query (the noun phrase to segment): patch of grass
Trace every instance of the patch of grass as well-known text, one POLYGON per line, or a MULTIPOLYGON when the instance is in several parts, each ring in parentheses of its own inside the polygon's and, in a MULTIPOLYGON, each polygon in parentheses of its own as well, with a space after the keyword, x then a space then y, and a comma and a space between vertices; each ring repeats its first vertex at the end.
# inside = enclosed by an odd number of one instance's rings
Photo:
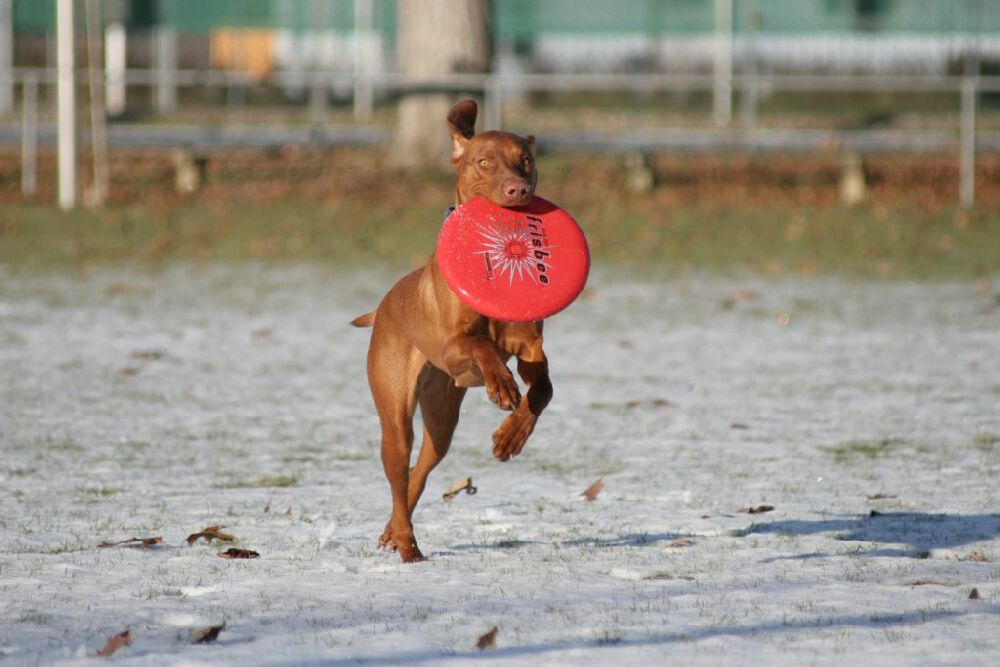
POLYGON ((1000 436, 989 432, 984 432, 976 435, 974 439, 974 446, 978 449, 985 452, 991 452, 995 450, 1000 442, 1000 436))
POLYGON ((224 481, 212 483, 212 488, 219 489, 251 488, 255 485, 251 482, 243 479, 232 479, 224 481))
POLYGON ((299 481, 297 476, 291 475, 276 475, 274 476, 261 476, 255 479, 254 485, 258 487, 277 487, 281 488, 297 486, 299 481))
POLYGON ((0 262, 17 266, 60 267, 125 261, 158 262, 178 259, 199 261, 256 259, 278 261, 296 259, 340 261, 380 259, 410 259, 415 252, 428 257, 436 235, 441 212, 416 209, 401 211, 360 200, 350 203, 301 205, 289 202, 263 206, 208 206, 188 205, 155 208, 146 206, 65 212, 38 206, 5 207, 0 213, 0 262))
POLYGON ((18 614, 13 621, 16 623, 31 623, 41 625, 48 625, 54 622, 55 618, 53 615, 36 609, 26 609, 18 614))
POLYGON ((113 487, 83 487, 78 490, 89 498, 104 498, 114 496, 122 492, 124 489, 113 487))
POLYGON ((298 485, 298 477, 293 475, 262 475, 252 480, 240 479, 238 478, 212 484, 213 488, 220 489, 251 488, 280 488, 293 487, 298 485))
POLYGON ((286 455, 281 458, 282 463, 287 464, 303 463, 307 464, 311 464, 319 462, 318 458, 314 456, 286 455))
POLYGON ((132 440, 134 441, 129 441, 122 444, 122 447, 127 448, 139 453, 148 451, 147 450, 151 447, 151 443, 144 441, 136 441, 132 440))
POLYGON ((996 237, 992 242, 1000 242, 1000 226, 987 224, 985 214, 981 225, 959 230, 949 214, 899 210, 849 209, 837 206, 811 210, 780 208, 710 210, 698 207, 671 211, 668 219, 657 225, 649 216, 626 211, 615 230, 598 229, 589 236, 596 255, 606 254, 617 261, 666 261, 684 266, 696 266, 714 269, 751 268, 766 273, 842 273, 862 275, 928 277, 940 275, 970 275, 970 267, 980 271, 1000 266, 1000 246, 979 250, 970 245, 996 237), (969 262, 963 268, 957 264, 963 257, 969 262))
POLYGON ((905 440, 897 438, 884 438, 879 440, 867 441, 852 441, 836 446, 822 448, 832 455, 835 461, 840 464, 849 464, 862 459, 875 459, 887 455, 903 446, 908 444, 905 440))
POLYGON ((68 441, 55 441, 47 444, 46 447, 52 451, 63 452, 82 452, 86 449, 80 444, 68 441))
POLYGON ((345 462, 362 462, 371 460, 373 455, 372 452, 354 451, 334 451, 327 456, 331 460, 345 462))
POLYGON ((12 477, 29 477, 35 475, 38 471, 38 467, 26 467, 24 468, 12 468, 6 470, 6 474, 12 477))
POLYGON ((79 540, 75 542, 67 542, 47 545, 43 550, 39 551, 35 550, 25 552, 27 553, 43 553, 53 555, 93 550, 93 544, 85 544, 79 540))
MULTIPOLYGON (((1000 268, 1000 225, 994 212, 984 209, 968 212, 937 209, 826 206, 806 208, 784 205, 737 208, 703 204, 668 207, 653 199, 607 201, 594 194, 568 190, 549 195, 568 208, 585 228, 595 261, 728 270, 754 269, 765 273, 833 273, 893 277, 975 277, 1000 268)), ((0 208, 0 263, 15 268, 80 268, 104 263, 137 262, 247 260, 287 261, 300 260, 356 264, 380 260, 409 266, 423 262, 431 253, 441 220, 440 207, 344 198, 331 203, 280 203, 255 206, 235 204, 158 207, 140 205, 96 211, 81 210, 65 213, 46 207, 17 205, 0 208)))

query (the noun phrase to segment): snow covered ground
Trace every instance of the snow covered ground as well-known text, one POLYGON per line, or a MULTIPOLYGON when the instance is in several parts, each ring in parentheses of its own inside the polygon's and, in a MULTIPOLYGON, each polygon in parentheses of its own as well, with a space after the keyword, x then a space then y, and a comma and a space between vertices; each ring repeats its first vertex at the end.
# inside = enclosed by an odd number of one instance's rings
POLYGON ((428 562, 405 566, 374 548, 390 507, 377 452, 378 427, 362 370, 369 332, 346 326, 350 318, 373 307, 394 278, 388 271, 244 265, 221 268, 175 266, 155 272, 122 269, 58 276, 0 271, 0 664, 97 663, 106 638, 129 627, 134 642, 111 659, 132 664, 614 664, 999 664, 1000 654, 1000 305, 973 284, 643 275, 597 272, 588 295, 551 321, 546 331, 556 397, 522 456, 505 465, 491 459, 489 435, 503 418, 478 389, 470 394, 451 454, 432 477, 414 524, 428 562), (211 524, 223 524, 239 543, 186 546, 184 538, 211 524), (441 492, 462 476, 471 476, 479 492, 443 503, 441 492), (165 543, 149 549, 96 548, 102 542, 157 536, 165 543), (226 621, 216 644, 190 645, 194 631, 226 621), (215 555, 229 546, 257 550, 257 560, 225 560, 215 555), (601 476, 607 485, 595 502, 584 501, 580 492, 601 476), (478 652, 475 639, 496 625, 496 649, 478 652), (764 514, 738 512, 761 504, 775 507, 764 514))

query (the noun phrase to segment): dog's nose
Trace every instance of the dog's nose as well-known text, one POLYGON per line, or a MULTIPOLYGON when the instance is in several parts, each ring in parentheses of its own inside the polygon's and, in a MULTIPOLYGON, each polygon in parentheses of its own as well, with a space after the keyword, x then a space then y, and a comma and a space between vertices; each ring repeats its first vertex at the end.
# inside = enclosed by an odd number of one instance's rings
POLYGON ((531 193, 531 187, 525 181, 517 180, 511 180, 506 183, 503 190, 505 197, 512 201, 521 201, 527 198, 531 193))

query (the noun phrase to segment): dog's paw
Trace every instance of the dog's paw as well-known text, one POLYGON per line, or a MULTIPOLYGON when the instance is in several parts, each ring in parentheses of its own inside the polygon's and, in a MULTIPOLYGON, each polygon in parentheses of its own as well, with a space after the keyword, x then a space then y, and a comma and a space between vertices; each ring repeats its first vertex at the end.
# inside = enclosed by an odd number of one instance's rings
POLYGON ((501 366, 498 370, 484 373, 484 382, 489 399, 503 410, 514 410, 519 404, 521 400, 521 394, 517 383, 509 369, 505 366, 501 366))
POLYGON ((396 539, 390 523, 379 538, 378 543, 378 549, 391 553, 399 553, 401 560, 405 563, 421 562, 425 559, 418 547, 415 540, 412 535, 402 540, 396 539))
POLYGON ((426 560, 414 541, 411 541, 407 547, 397 549, 403 563, 414 563, 426 560))
POLYGON ((378 549, 392 553, 397 551, 397 546, 393 537, 391 529, 387 527, 378 540, 378 549))
POLYGON ((521 452, 533 430, 538 417, 525 410, 518 410, 507 417, 493 435, 493 454, 499 461, 507 461, 516 456, 521 452))

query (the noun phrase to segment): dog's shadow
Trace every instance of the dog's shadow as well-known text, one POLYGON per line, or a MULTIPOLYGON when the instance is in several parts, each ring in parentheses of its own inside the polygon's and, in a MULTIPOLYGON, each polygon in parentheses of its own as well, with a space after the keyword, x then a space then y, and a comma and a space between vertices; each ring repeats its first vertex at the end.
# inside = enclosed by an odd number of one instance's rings
MULTIPOLYGON (((858 555, 875 556, 926 557, 934 550, 958 548, 972 543, 990 540, 1000 536, 1000 514, 953 515, 912 512, 873 513, 869 515, 813 520, 790 519, 753 523, 749 527, 731 532, 731 536, 740 537, 771 534, 787 536, 802 536, 829 533, 839 542, 859 542, 858 555)), ((604 537, 594 536, 557 541, 559 547, 594 546, 608 548, 637 547, 663 545, 684 538, 701 539, 678 531, 677 533, 636 533, 604 537)), ((467 543, 450 546, 450 551, 482 550, 508 551, 552 543, 533 540, 508 540, 487 543, 467 543)), ((775 558, 819 558, 828 554, 812 552, 795 556, 783 556, 775 558)))
POLYGON ((497 551, 512 551, 527 547, 543 545, 548 544, 545 542, 534 540, 505 539, 492 542, 467 543, 452 545, 443 553, 458 551, 476 551, 480 550, 497 551))
POLYGON ((585 537, 568 540, 549 541, 531 540, 507 539, 490 542, 456 544, 449 547, 448 551, 475 551, 479 550, 496 551, 511 551, 527 547, 557 545, 561 547, 589 546, 606 547, 646 546, 680 539, 688 536, 682 533, 659 533, 655 534, 641 533, 604 538, 598 537, 585 537))
POLYGON ((961 515, 911 512, 874 512, 867 516, 814 520, 782 520, 753 524, 740 534, 772 534, 799 536, 833 532, 838 541, 892 546, 876 546, 867 550, 858 550, 861 555, 882 556, 926 557, 934 550, 958 548, 972 543, 990 540, 1000 536, 1000 514, 961 515))

